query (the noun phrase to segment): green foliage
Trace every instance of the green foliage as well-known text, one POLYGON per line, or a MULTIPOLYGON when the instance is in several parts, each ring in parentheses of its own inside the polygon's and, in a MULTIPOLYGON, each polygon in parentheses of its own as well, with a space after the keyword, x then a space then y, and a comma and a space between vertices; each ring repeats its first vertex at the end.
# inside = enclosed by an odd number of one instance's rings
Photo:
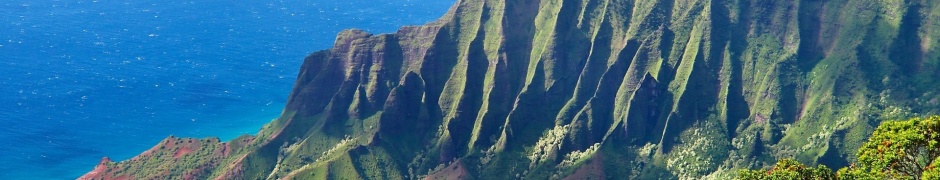
POLYGON ((940 157, 940 123, 940 116, 929 117, 931 118, 921 119, 917 118, 905 121, 897 121, 885 122, 876 129, 871 138, 859 149, 857 166, 851 168, 861 171, 892 178, 912 177, 921 176, 928 168, 933 169, 932 162, 938 157, 940 157))
POLYGON ((740 171, 737 178, 740 179, 749 179, 747 180, 755 179, 762 180, 766 179, 770 180, 771 179, 775 180, 780 179, 789 179, 814 180, 835 179, 836 175, 833 171, 824 165, 820 165, 815 168, 809 167, 792 159, 785 159, 778 162, 775 166, 768 170, 744 170, 740 171))
POLYGON ((921 174, 921 179, 940 179, 940 168, 937 167, 940 167, 940 157, 939 157, 935 159, 934 159, 932 163, 927 167, 925 169, 922 175, 921 174))
POLYGON ((782 160, 769 170, 762 171, 758 170, 741 170, 737 179, 918 179, 936 179, 940 178, 940 153, 940 115, 927 118, 916 118, 904 121, 889 121, 882 124, 875 130, 872 136, 858 151, 858 162, 853 166, 841 169, 836 173, 822 165, 817 168, 808 168, 804 165, 791 159, 782 160))

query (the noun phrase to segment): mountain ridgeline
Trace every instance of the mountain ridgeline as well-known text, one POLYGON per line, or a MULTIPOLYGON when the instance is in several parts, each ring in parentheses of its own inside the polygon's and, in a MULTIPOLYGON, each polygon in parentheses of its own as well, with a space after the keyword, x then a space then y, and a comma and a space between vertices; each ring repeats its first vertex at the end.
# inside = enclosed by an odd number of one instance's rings
POLYGON ((316 52, 306 58, 282 117, 265 126, 256 136, 246 136, 223 144, 214 139, 189 141, 171 137, 135 159, 122 162, 103 161, 97 169, 81 178, 168 178, 265 179, 510 179, 662 178, 673 179, 734 177, 737 169, 766 167, 783 158, 792 158, 804 163, 843 167, 857 160, 854 153, 882 120, 940 113, 940 3, 936 0, 799 0, 777 1, 753 0, 460 0, 440 20, 425 25, 401 28, 397 33, 376 35, 358 30, 341 31, 332 49, 316 52))

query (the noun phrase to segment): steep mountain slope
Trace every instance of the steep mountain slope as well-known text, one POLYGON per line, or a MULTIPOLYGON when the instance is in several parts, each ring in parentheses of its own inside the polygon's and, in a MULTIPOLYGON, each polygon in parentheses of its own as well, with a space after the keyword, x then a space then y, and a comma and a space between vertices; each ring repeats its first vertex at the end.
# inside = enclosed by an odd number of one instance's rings
POLYGON ((733 169, 766 166, 778 158, 792 157, 801 161, 841 167, 853 161, 853 153, 882 119, 901 119, 918 114, 938 114, 940 99, 936 86, 940 84, 940 2, 924 0, 796 0, 790 1, 720 0, 460 0, 441 20, 424 26, 405 27, 394 34, 375 35, 353 29, 340 33, 333 49, 312 53, 305 61, 283 116, 263 128, 256 137, 245 137, 230 143, 208 143, 213 148, 236 146, 225 153, 188 154, 173 158, 211 159, 188 165, 174 165, 168 156, 152 156, 116 163, 103 160, 101 173, 90 173, 83 178, 110 177, 214 177, 220 179, 340 178, 345 179, 487 179, 513 177, 532 179, 643 177, 681 178, 730 176, 733 169), (161 172, 148 167, 166 167, 161 172))

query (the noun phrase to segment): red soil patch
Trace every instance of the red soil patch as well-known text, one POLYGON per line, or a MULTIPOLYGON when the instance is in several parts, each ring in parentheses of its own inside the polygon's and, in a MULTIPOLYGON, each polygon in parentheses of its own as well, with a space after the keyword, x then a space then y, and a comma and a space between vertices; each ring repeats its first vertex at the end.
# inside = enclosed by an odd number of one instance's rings
POLYGON ((175 143, 171 143, 177 141, 180 139, 173 136, 169 136, 153 147, 132 158, 131 160, 134 161, 141 159, 143 157, 147 157, 151 156, 154 152, 160 151, 164 149, 171 149, 175 147, 175 143), (163 149, 160 148, 163 147, 163 149))
POLYGON ((93 170, 78 178, 82 180, 91 179, 94 177, 99 176, 104 174, 104 173, 107 169, 107 164, 112 162, 108 157, 104 157, 100 162, 93 170))
POLYGON ((598 179, 605 179, 605 173, 603 169, 603 156, 599 151, 590 161, 590 163, 583 165, 572 174, 564 178, 564 180, 577 180, 598 179))
POLYGON ((142 157, 150 156, 151 155, 155 152, 159 150, 161 146, 166 146, 169 142, 177 140, 172 136, 170 136, 151 148, 132 158, 131 160, 137 160, 141 158, 142 157))
POLYGON ((133 179, 133 178, 126 176, 120 176, 114 177, 113 174, 108 173, 108 164, 110 164, 114 162, 107 157, 103 157, 100 163, 91 171, 76 179, 81 180, 88 180, 101 179, 126 180, 133 179))
MULTIPOLYGON (((173 157, 175 158, 179 158, 193 152, 194 151, 198 151, 203 148, 202 145, 202 140, 189 138, 179 139, 174 140, 169 138, 164 145, 167 150, 175 150, 173 157)), ((225 147, 224 143, 221 147, 225 147)))
POLYGON ((768 119, 762 115, 760 114, 756 114, 754 122, 755 121, 756 123, 760 123, 767 122, 768 119))
POLYGON ((192 152, 193 150, 188 147, 184 147, 186 146, 182 147, 174 153, 173 157, 175 158, 179 158, 183 156, 192 152))
POLYGON ((207 167, 204 166, 197 168, 184 174, 182 179, 189 180, 193 180, 200 176, 205 172, 206 168, 207 167))
POLYGON ((463 163, 459 160, 452 163, 445 168, 441 170, 428 175, 424 180, 452 180, 469 179, 469 175, 467 169, 463 165, 463 163))

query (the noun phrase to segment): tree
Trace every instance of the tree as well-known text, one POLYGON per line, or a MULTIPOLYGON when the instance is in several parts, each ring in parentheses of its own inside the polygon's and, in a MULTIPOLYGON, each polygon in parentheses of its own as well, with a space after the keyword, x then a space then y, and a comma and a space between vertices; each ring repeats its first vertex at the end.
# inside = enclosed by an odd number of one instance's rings
POLYGON ((820 165, 816 168, 811 168, 796 161, 791 159, 785 159, 776 163, 771 169, 763 171, 761 170, 743 170, 739 172, 738 179, 787 179, 798 180, 796 179, 805 180, 818 180, 835 179, 836 175, 833 171, 824 165, 820 165))
POLYGON ((904 121, 890 121, 882 123, 873 133, 867 142, 863 144, 857 152, 858 160, 854 165, 841 169, 833 175, 832 171, 824 166, 816 168, 809 168, 793 160, 786 159, 779 162, 771 169, 767 171, 742 170, 739 174, 738 179, 940 179, 940 138, 940 115, 927 118, 916 118, 904 121))
POLYGON ((934 160, 940 157, 940 125, 940 116, 936 116, 924 119, 917 118, 905 121, 891 121, 882 123, 874 132, 872 136, 858 151, 858 163, 845 172, 858 171, 857 173, 865 172, 876 177, 885 177, 891 179, 915 179, 922 176, 926 170, 933 170, 934 160))

